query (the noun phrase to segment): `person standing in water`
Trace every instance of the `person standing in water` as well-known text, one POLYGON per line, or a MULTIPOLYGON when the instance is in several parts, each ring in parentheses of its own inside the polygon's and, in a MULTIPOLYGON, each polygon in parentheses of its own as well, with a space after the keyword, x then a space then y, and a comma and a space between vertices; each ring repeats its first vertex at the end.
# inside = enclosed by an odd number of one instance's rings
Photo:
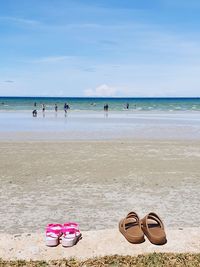
POLYGON ((104 106, 104 111, 107 112, 108 110, 108 106, 107 102, 104 106))
POLYGON ((129 103, 126 104, 126 108, 128 111, 129 107, 129 103))
POLYGON ((42 111, 45 112, 45 104, 43 102, 42 107, 42 111))
POLYGON ((43 102, 42 107, 43 118, 44 116, 45 118, 45 104, 43 102))
POLYGON ((55 104, 55 112, 57 112, 58 108, 57 104, 55 104))
POLYGON ((66 117, 68 106, 66 102, 64 105, 64 109, 65 115, 66 117))
POLYGON ((108 115, 108 105, 107 102, 104 106, 104 117, 106 117, 107 119, 108 115))

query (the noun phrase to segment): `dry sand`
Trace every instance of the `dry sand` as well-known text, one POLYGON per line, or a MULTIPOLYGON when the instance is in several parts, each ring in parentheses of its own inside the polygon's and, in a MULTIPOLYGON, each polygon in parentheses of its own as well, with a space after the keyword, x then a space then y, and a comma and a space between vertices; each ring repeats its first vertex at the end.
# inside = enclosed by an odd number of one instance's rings
POLYGON ((144 142, 122 141, 98 142, 52 142, 0 143, 0 178, 1 182, 0 197, 0 209, 1 225, 0 232, 12 233, 41 232, 47 223, 54 222, 64 222, 70 220, 79 221, 82 230, 95 230, 115 227, 121 217, 131 210, 136 210, 141 217, 150 211, 157 211, 169 227, 198 227, 200 223, 199 205, 200 201, 200 142, 178 142, 151 141, 144 142))
MULTIPOLYGON (((80 223, 81 230, 116 229, 119 219, 127 214, 131 210, 135 210, 142 218, 147 212, 156 211, 163 219, 167 229, 192 227, 191 232, 194 236, 198 234, 195 240, 191 238, 187 250, 200 252, 199 242, 200 230, 194 228, 200 226, 200 215, 199 208, 200 198, 199 194, 200 188, 200 143, 196 141, 122 141, 46 142, 0 142, 0 180, 1 184, 0 193, 0 216, 1 220, 0 235, 0 257, 8 258, 19 257, 36 259, 38 251, 42 259, 47 259, 53 255, 58 255, 58 258, 68 256, 64 251, 72 251, 68 255, 75 255, 74 250, 81 257, 88 257, 107 253, 130 254, 132 249, 119 235, 117 230, 109 230, 105 232, 98 231, 84 234, 85 238, 75 247, 69 250, 58 249, 50 250, 45 247, 41 235, 47 223, 74 220, 80 223), (15 234, 22 234, 22 240, 13 239, 15 234), (99 237, 90 244, 93 233, 99 237), (111 249, 118 237, 120 241, 111 249), (102 248, 98 247, 97 241, 101 243, 102 248), (27 241, 23 249, 24 237, 27 241), (23 233, 31 233, 31 236, 27 236, 23 233), (108 246, 103 244, 106 238, 108 246), (84 247, 88 252, 83 253, 84 247), (82 246, 82 251, 77 249, 82 246), (19 248, 15 247, 17 242, 19 248)), ((175 238, 162 248, 181 249, 181 245, 178 241, 180 237, 178 229, 176 233, 171 230, 170 235, 175 238)), ((136 252, 150 252, 155 248, 145 243, 137 247, 136 252)), ((182 242, 187 244, 186 234, 182 234, 182 242)))

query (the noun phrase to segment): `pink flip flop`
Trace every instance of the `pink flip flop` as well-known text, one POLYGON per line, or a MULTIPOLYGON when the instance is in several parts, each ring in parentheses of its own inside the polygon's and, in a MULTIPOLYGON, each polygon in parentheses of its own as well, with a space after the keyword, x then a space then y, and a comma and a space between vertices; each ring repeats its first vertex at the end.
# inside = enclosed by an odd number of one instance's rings
POLYGON ((46 227, 46 245, 51 247, 56 246, 59 244, 59 238, 61 237, 62 233, 62 225, 60 224, 48 224, 46 227))
POLYGON ((75 229, 76 230, 76 234, 79 238, 81 235, 79 227, 79 224, 78 224, 74 222, 68 222, 63 224, 63 228, 61 229, 75 229))
POLYGON ((79 229, 79 225, 76 223, 72 222, 68 222, 63 224, 62 233, 63 233, 62 240, 62 246, 66 247, 70 247, 76 244, 80 238, 81 236, 80 230, 79 229))

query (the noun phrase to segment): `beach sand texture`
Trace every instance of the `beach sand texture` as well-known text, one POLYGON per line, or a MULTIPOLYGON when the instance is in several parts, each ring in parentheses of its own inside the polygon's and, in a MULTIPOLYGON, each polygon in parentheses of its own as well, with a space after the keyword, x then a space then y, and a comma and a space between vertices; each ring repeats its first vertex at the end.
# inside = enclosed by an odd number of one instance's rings
POLYGON ((185 228, 181 230, 177 229, 178 230, 168 229, 167 232, 168 243, 162 246, 156 246, 150 243, 147 238, 143 244, 129 244, 117 229, 102 230, 96 231, 83 232, 83 237, 78 244, 70 248, 64 248, 61 244, 53 248, 45 246, 44 239, 44 234, 26 233, 19 235, 0 234, 0 243, 5 245, 0 248, 0 257, 6 260, 15 260, 19 259, 30 260, 53 260, 67 258, 85 259, 102 256, 117 255, 136 255, 157 252, 163 252, 184 253, 188 252, 193 253, 199 253, 200 245, 200 241, 199 236, 200 232, 200 228, 185 228))
POLYGON ((47 223, 61 222, 72 220, 79 222, 82 231, 117 228, 119 219, 123 217, 131 210, 136 211, 141 217, 151 211, 157 212, 165 222, 166 227, 196 227, 200 225, 199 201, 200 181, 199 177, 200 169, 200 143, 196 141, 179 142, 175 141, 122 141, 74 142, 0 142, 0 164, 1 176, 0 201, 1 233, 13 234, 35 232, 43 232, 47 223))

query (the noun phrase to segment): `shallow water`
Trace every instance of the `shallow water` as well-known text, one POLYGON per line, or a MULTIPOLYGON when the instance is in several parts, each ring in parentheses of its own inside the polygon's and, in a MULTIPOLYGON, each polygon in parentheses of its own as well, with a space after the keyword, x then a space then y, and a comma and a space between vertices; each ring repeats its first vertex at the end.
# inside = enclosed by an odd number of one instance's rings
POLYGON ((132 139, 189 139, 193 140, 200 139, 200 112, 148 112, 133 112, 129 111, 125 112, 106 112, 82 111, 83 112, 73 111, 69 112, 66 117, 65 117, 63 112, 58 112, 57 116, 53 111, 46 111, 44 115, 40 111, 37 118, 33 118, 31 112, 25 111, 10 112, 2 111, 0 114, 0 139, 3 140, 82 140, 100 140, 128 138, 132 139))

